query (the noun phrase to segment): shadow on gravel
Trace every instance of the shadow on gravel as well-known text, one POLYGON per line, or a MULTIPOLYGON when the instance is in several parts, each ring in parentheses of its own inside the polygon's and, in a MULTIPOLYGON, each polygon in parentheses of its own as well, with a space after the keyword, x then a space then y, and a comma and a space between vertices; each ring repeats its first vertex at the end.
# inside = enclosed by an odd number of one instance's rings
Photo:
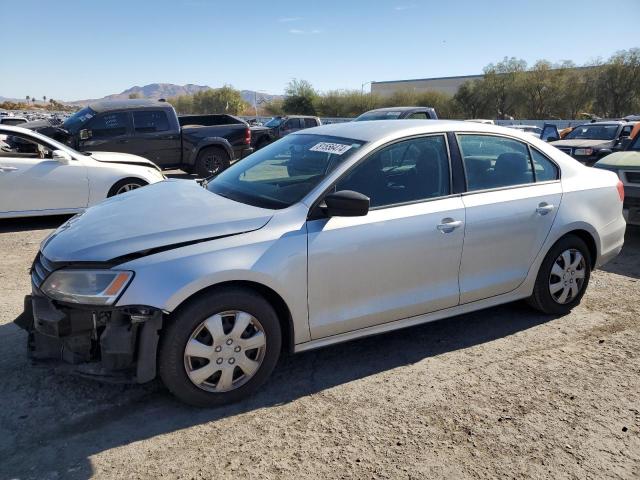
POLYGON ((55 229, 72 216, 70 215, 59 215, 55 216, 35 217, 13 219, 4 219, 0 220, 0 234, 7 233, 25 231, 49 229, 55 229))
MULTIPOLYGON (((151 386, 135 386, 97 385, 81 378, 70 382, 48 371, 50 393, 32 391, 25 377, 34 374, 33 367, 11 374, 23 379, 29 386, 18 390, 20 398, 7 399, 3 404, 20 405, 33 403, 31 399, 38 395, 52 405, 43 406, 48 413, 39 414, 37 407, 24 415, 45 416, 39 423, 37 418, 29 418, 33 431, 18 431, 15 442, 0 452, 0 458, 8 459, 0 463, 0 478, 49 478, 54 472, 61 478, 88 478, 93 474, 89 457, 123 445, 258 409, 273 407, 339 385, 402 366, 415 363, 436 355, 492 341, 536 326, 553 319, 534 312, 526 306, 517 303, 360 340, 300 354, 284 356, 267 384, 252 398, 237 404, 213 409, 196 409, 179 403, 157 383, 151 386), (57 410, 50 406, 85 397, 85 404, 74 405, 74 415, 51 419, 57 410), (68 390, 77 388, 81 390, 98 389, 115 403, 108 404, 96 411, 97 400, 68 390)), ((12 325, 0 326, 0 342, 10 339, 25 341, 24 335, 7 334, 4 330, 18 328, 12 325)))
POLYGON ((640 227, 628 225, 625 237, 625 243, 622 251, 620 255, 601 268, 604 271, 626 276, 640 280, 640 227))

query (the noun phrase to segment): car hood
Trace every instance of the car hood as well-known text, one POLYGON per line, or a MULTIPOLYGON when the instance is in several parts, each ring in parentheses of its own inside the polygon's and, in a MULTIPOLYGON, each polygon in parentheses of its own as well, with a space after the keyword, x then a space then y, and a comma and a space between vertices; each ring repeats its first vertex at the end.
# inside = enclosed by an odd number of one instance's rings
POLYGON ((69 220, 43 241, 41 248, 45 257, 53 262, 114 262, 123 261, 195 243, 257 230, 267 224, 273 214, 272 210, 262 209, 233 201, 210 192, 194 181, 184 180, 167 180, 127 193, 112 197, 69 220))
POLYGON ((596 166, 614 169, 622 168, 627 169, 640 169, 640 151, 626 151, 622 152, 616 152, 608 155, 596 163, 596 166))
POLYGON ((574 147, 580 148, 584 147, 599 148, 609 148, 613 146, 614 141, 610 141, 591 139, 571 139, 567 140, 560 140, 549 143, 556 147, 574 147))
POLYGON ((116 163, 151 167, 160 170, 153 162, 145 158, 136 155, 117 152, 88 152, 94 160, 107 163, 116 163))

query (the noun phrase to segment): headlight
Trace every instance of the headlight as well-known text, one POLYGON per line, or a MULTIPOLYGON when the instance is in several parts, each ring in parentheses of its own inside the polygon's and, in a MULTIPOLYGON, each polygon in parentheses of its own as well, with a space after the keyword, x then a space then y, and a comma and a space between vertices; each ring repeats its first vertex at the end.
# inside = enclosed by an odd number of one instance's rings
POLYGON ((585 156, 589 156, 593 154, 593 149, 591 148, 578 148, 574 150, 574 154, 576 155, 585 156))
POLYGON ((133 277, 133 272, 127 271, 93 270, 83 270, 63 269, 52 272, 40 288, 49 297, 56 300, 73 303, 96 305, 112 305, 126 288, 133 277))

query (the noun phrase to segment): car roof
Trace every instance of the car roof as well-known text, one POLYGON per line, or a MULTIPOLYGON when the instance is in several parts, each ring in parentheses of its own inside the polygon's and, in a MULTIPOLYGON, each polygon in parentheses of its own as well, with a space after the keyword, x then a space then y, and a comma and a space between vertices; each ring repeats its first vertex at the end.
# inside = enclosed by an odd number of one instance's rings
POLYGON ((88 105, 93 110, 98 113, 110 111, 129 109, 141 109, 152 108, 156 109, 160 108, 164 109, 168 109, 172 108, 171 104, 163 101, 148 99, 127 99, 123 100, 109 100, 94 102, 88 105))
POLYGON ((367 142, 392 139, 412 135, 453 131, 503 134, 528 140, 530 136, 515 129, 510 129, 494 125, 470 122, 447 120, 426 120, 404 119, 402 120, 386 120, 347 122, 324 125, 307 129, 292 133, 293 135, 306 134, 312 134, 342 137, 367 142))
POLYGON ((393 111, 404 111, 420 109, 432 109, 432 107, 409 106, 400 106, 398 107, 387 107, 370 110, 364 113, 376 112, 393 111))

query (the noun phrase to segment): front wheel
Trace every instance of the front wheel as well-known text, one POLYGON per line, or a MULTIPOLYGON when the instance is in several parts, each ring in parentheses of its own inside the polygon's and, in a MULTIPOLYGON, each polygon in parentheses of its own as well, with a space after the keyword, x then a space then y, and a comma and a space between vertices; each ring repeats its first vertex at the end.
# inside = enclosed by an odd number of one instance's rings
POLYGON ((569 312, 580 303, 589 283, 591 267, 591 254, 585 242, 580 237, 569 235, 559 240, 548 252, 539 270, 532 296, 527 300, 531 306, 547 314, 563 315, 569 312))
POLYGON ((110 197, 131 191, 147 185, 147 182, 136 178, 127 178, 117 182, 117 183, 112 186, 107 195, 107 197, 110 197))
POLYGON ((267 380, 278 360, 281 347, 281 331, 278 318, 272 306, 262 297, 253 291, 244 289, 227 289, 202 296, 186 305, 173 315, 167 328, 162 337, 159 352, 159 372, 164 385, 178 398, 191 405, 203 407, 215 406, 237 401, 253 393, 267 380))

